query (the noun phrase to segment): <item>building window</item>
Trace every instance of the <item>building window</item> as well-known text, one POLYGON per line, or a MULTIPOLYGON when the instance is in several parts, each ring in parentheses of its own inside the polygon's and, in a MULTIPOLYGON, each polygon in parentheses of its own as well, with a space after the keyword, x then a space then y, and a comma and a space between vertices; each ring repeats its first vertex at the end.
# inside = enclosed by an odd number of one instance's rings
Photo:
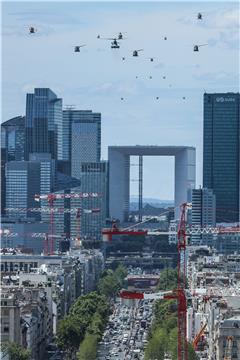
POLYGON ((9 331, 9 326, 4 326, 3 328, 3 332, 6 333, 10 332, 9 331))
POLYGON ((6 309, 2 310, 2 315, 8 316, 9 314, 9 309, 6 309))

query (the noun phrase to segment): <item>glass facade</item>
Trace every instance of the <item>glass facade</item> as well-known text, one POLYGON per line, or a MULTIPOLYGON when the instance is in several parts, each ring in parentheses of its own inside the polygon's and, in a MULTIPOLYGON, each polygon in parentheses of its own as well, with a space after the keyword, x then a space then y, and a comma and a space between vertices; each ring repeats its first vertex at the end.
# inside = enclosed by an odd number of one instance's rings
MULTIPOLYGON (((216 198, 214 194, 213 195, 213 190, 205 188, 199 189, 192 189, 192 203, 191 220, 191 224, 194 226, 204 227, 213 226, 213 228, 216 224, 216 198)), ((192 234, 191 239, 192 244, 197 245, 201 244, 206 245, 212 245, 213 238, 212 234, 192 234)))
POLYGON ((26 153, 26 160, 29 160, 29 153, 50 153, 53 159, 62 159, 63 130, 62 113, 62 99, 58 99, 55 93, 47 88, 34 88, 34 94, 27 94, 26 103, 26 145, 25 149, 26 153))
POLYGON ((72 166, 72 176, 78 177, 73 174, 79 174, 80 163, 89 161, 96 162, 100 162, 101 150, 101 113, 94 113, 90 110, 63 110, 63 127, 64 131, 63 152, 63 160, 71 160, 72 166))
POLYGON ((19 116, 6 121, 1 124, 1 141, 2 139, 1 147, 6 149, 6 161, 20 161, 24 160, 25 133, 25 117, 19 116))
POLYGON ((90 197, 78 199, 71 199, 71 208, 73 211, 71 217, 71 236, 76 238, 79 225, 81 238, 89 238, 99 240, 102 238, 101 232, 108 215, 108 162, 103 161, 101 162, 87 162, 81 164, 81 186, 78 188, 80 192, 98 192, 100 196, 95 198, 90 198, 90 197), (80 208, 81 216, 78 225, 77 222, 76 211, 73 210, 80 208), (89 212, 93 209, 99 209, 99 212, 89 212))
POLYGON ((239 129, 240 125, 239 110, 239 94, 231 93, 225 93, 221 94, 204 94, 204 136, 203 159, 203 186, 209 188, 213 189, 216 199, 216 222, 238 222, 239 220, 239 155, 239 138, 240 134, 239 129))
POLYGON ((34 195, 39 194, 40 188, 40 167, 39 163, 20 161, 22 162, 12 161, 6 164, 6 214, 9 218, 18 219, 25 219, 29 217, 33 217, 37 220, 41 219, 40 218, 40 213, 34 213, 27 210, 34 207, 34 208, 38 207, 38 203, 35 202, 34 195))

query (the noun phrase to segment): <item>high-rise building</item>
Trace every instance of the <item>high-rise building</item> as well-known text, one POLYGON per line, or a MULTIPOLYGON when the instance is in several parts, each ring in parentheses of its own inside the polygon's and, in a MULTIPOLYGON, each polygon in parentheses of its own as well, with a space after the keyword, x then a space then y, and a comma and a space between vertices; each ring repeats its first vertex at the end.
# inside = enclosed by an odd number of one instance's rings
POLYGON ((75 167, 75 164, 77 155, 75 154, 76 150, 79 156, 80 147, 82 149, 80 161, 100 161, 101 149, 101 113, 95 113, 90 110, 75 110, 69 109, 63 111, 63 130, 64 134, 63 147, 63 160, 72 160, 75 167), (86 148, 90 149, 88 150, 86 155, 86 148))
POLYGON ((1 215, 3 215, 5 214, 6 200, 6 180, 5 175, 6 157, 6 148, 2 148, 1 146, 1 215))
POLYGON ((1 147, 6 149, 6 161, 20 161, 24 160, 25 133, 25 117, 19 116, 6 121, 1 124, 1 143, 2 141, 1 147))
POLYGON ((71 199, 71 208, 80 209, 80 218, 78 219, 76 215, 76 212, 71 215, 71 236, 85 238, 83 237, 99 240, 101 239, 101 232, 108 215, 108 162, 104 161, 99 162, 85 162, 81 164, 81 185, 79 188, 79 192, 88 193, 94 192, 99 194, 99 196, 95 198, 88 197, 79 199, 71 199), (95 210, 99 208, 99 212, 91 212, 91 210, 95 210), (80 230, 80 234, 76 233, 80 230))
POLYGON ((64 160, 71 160, 71 174, 73 177, 80 178, 81 162, 99 162, 101 154, 101 113, 93 113, 92 111, 74 110, 64 110, 63 114, 64 134, 69 134, 64 137, 64 160))
POLYGON ((6 164, 6 214, 9 218, 18 219, 34 218, 37 220, 44 220, 46 213, 35 212, 30 208, 37 208, 40 204, 36 202, 34 196, 37 194, 47 194, 53 191, 55 179, 55 161, 51 159, 51 155, 46 153, 30 153, 30 161, 11 161, 6 164))
POLYGON ((25 219, 29 217, 34 217, 38 220, 40 218, 39 213, 33 213, 28 211, 28 208, 35 208, 39 206, 34 199, 34 195, 40 193, 40 163, 35 162, 17 161, 11 161, 6 164, 6 215, 14 219, 25 219))
POLYGON ((63 132, 62 109, 62 99, 57 98, 56 94, 48 88, 35 88, 33 94, 27 94, 26 103, 26 121, 25 119, 26 133, 25 160, 29 160, 29 153, 50 153, 53 159, 62 159, 63 155, 63 132))
MULTIPOLYGON (((191 221, 191 225, 199 227, 200 229, 206 227, 215 227, 216 223, 216 198, 211 189, 204 188, 192 189, 192 202, 191 221)), ((191 240, 193 244, 203 244, 212 245, 213 236, 211 233, 207 234, 198 233, 191 235, 191 240)))
POLYGON ((204 135, 203 158, 203 186, 213 190, 216 197, 216 222, 239 222, 240 183, 239 180, 240 148, 239 142, 240 136, 240 97, 239 93, 220 93, 210 94, 204 93, 204 135))
POLYGON ((25 117, 19 116, 6 121, 1 124, 1 214, 3 215, 5 214, 6 200, 6 189, 5 168, 6 162, 11 161, 20 161, 24 160, 24 155, 25 133, 25 117))

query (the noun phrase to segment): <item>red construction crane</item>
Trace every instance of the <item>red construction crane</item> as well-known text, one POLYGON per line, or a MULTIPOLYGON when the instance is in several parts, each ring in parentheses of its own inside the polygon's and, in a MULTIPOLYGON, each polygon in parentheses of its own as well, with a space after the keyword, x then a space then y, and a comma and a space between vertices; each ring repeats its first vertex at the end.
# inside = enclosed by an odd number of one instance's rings
POLYGON ((35 197, 34 197, 36 201, 45 200, 47 200, 49 205, 50 218, 49 221, 49 233, 46 238, 46 242, 47 250, 48 252, 48 237, 50 237, 50 255, 54 255, 54 201, 60 199, 69 199, 90 198, 96 198, 100 196, 100 193, 91 192, 87 192, 83 193, 84 192, 80 193, 71 193, 65 194, 53 193, 37 195, 36 193, 35 197))
POLYGON ((115 235, 129 235, 134 236, 147 235, 148 231, 146 230, 130 230, 129 228, 123 229, 119 229, 117 226, 116 222, 115 221, 112 225, 112 228, 107 228, 102 230, 103 240, 103 241, 107 242, 112 240, 112 236, 115 235))
POLYGON ((179 225, 178 230, 178 284, 177 289, 168 292, 164 292, 153 294, 146 294, 134 292, 124 291, 120 292, 120 297, 124 298, 133 299, 160 298, 163 299, 177 299, 178 305, 178 360, 188 360, 188 350, 187 333, 186 322, 187 308, 186 285, 186 221, 186 210, 189 204, 185 203, 181 205, 181 216, 179 225))

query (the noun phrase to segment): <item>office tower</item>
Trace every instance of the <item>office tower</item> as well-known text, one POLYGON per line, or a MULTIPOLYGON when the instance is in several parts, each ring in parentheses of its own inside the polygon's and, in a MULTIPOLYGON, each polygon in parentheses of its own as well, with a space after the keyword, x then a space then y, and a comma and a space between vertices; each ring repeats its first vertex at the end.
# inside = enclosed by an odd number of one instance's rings
POLYGON ((240 159, 239 154, 240 150, 239 143, 240 130, 239 93, 227 93, 207 94, 204 94, 204 136, 203 159, 203 186, 213 190, 216 197, 216 222, 239 222, 239 217, 239 163, 240 159))
MULTIPOLYGON (((192 189, 192 203, 191 220, 191 224, 194 228, 194 226, 199 227, 200 229, 208 227, 215 227, 216 223, 216 198, 211 189, 203 188, 197 189, 192 189)), ((211 234, 205 234, 192 234, 191 239, 192 243, 197 245, 198 244, 212 245, 213 235, 211 234)))
POLYGON ((25 117, 19 116, 6 121, 1 124, 1 147, 6 149, 6 161, 20 161, 24 160, 25 133, 25 117))
POLYGON ((64 147, 63 145, 64 153, 64 160, 71 160, 71 173, 73 177, 79 178, 80 174, 81 164, 83 162, 99 162, 101 154, 101 113, 93 113, 92 111, 72 110, 64 110, 63 114, 64 134, 67 134, 64 138, 64 147))
POLYGON ((25 159, 29 161, 29 153, 50 153, 53 159, 62 159, 63 153, 63 132, 62 109, 62 99, 57 98, 56 94, 48 88, 35 88, 33 94, 27 94, 26 103, 26 120, 25 118, 26 134, 25 159))
POLYGON ((40 203, 36 202, 34 198, 35 194, 47 194, 52 192, 55 180, 55 161, 51 159, 51 155, 46 153, 41 154, 39 153, 31 153, 29 161, 11 161, 6 164, 6 206, 7 210, 6 213, 9 218, 19 219, 34 218, 37 220, 44 220, 45 213, 35 212, 31 211, 31 208, 36 208, 40 206, 40 203))
MULTIPOLYGON (((98 192, 98 190, 101 186, 101 176, 103 176, 103 172, 108 170, 104 165, 99 165, 101 153, 101 113, 94 113, 89 110, 77 110, 69 109, 63 111, 63 127, 64 131, 63 152, 63 160, 69 160, 71 164, 71 176, 76 179, 79 179, 81 184, 78 188, 74 188, 74 192, 98 192), (93 170, 86 181, 86 167, 82 166, 87 162, 90 162, 93 169, 95 165, 95 174, 93 170)), ((77 224, 80 220, 81 234, 83 236, 90 236, 91 234, 96 237, 99 237, 102 220, 101 216, 105 216, 106 211, 104 210, 101 215, 97 214, 93 215, 85 213, 81 215, 81 219, 77 218, 77 209, 83 209, 88 210, 101 205, 92 199, 87 200, 83 203, 80 199, 71 200, 71 237, 75 237, 78 236, 77 224)), ((62 163, 58 165, 62 167, 62 163)))
POLYGON ((6 200, 6 182, 5 175, 6 157, 6 148, 2 148, 1 146, 1 215, 3 215, 5 214, 6 200))
POLYGON ((18 219, 25 219, 29 217, 33 218, 34 217, 37 221, 40 217, 40 214, 28 211, 28 208, 35 208, 39 206, 34 199, 34 195, 40 193, 40 164, 36 162, 16 161, 11 161, 6 164, 6 214, 9 218, 18 219))
MULTIPOLYGON (((91 149, 91 153, 83 155, 82 161, 100 161, 101 147, 101 113, 94 113, 90 110, 75 110, 69 109, 63 111, 63 127, 64 131, 63 150, 63 160, 71 160, 74 155, 74 151, 80 147, 84 149, 87 145, 91 149)), ((74 159, 75 162, 75 156, 74 159)))
POLYGON ((104 161, 100 162, 85 162, 81 164, 81 185, 79 190, 84 193, 97 193, 100 195, 95 198, 88 197, 80 199, 71 199, 71 209, 80 209, 80 218, 76 217, 76 212, 71 215, 71 237, 79 237, 78 231, 80 230, 80 238, 85 238, 83 237, 99 240, 102 238, 101 232, 108 215, 108 162, 104 161), (91 212, 91 210, 95 210, 97 209, 101 210, 98 212, 91 212))

